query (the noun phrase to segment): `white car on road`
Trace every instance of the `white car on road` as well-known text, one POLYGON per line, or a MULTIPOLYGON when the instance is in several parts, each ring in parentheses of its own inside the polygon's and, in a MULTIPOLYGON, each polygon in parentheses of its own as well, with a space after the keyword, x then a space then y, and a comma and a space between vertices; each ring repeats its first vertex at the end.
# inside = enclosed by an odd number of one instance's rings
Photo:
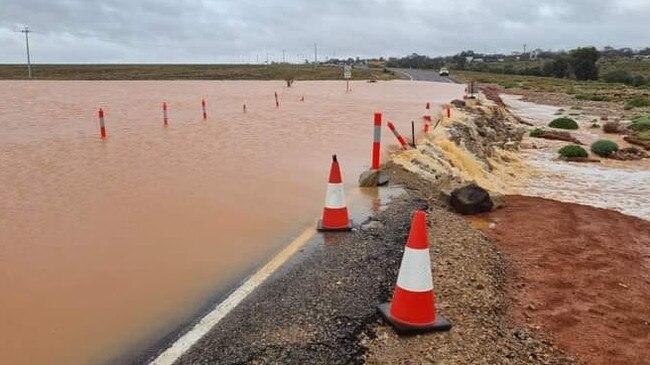
POLYGON ((441 76, 449 76, 449 71, 448 69, 443 67, 443 68, 440 69, 439 74, 441 76))

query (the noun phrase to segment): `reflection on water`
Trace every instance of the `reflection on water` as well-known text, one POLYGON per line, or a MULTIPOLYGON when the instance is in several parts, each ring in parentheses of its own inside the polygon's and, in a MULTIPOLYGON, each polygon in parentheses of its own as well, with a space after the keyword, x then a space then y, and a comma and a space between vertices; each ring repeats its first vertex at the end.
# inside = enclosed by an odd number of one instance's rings
MULTIPOLYGON (((129 82, 1 81, 0 86, 0 276, 0 351, 4 364, 89 364, 109 361, 130 348, 149 346, 188 318, 208 299, 265 260, 316 220, 322 209, 331 153, 339 154, 353 216, 356 201, 366 196, 356 188, 356 178, 370 163, 373 111, 381 110, 403 130, 422 114, 424 101, 443 102, 459 96, 464 86, 416 82, 356 83, 352 93, 346 93, 344 82, 298 82, 289 90, 279 82, 129 82), (96 112, 101 105, 106 110, 107 141, 99 140, 96 112), (163 128, 161 102, 169 102, 170 126, 163 128), (207 99, 209 120, 201 121, 200 97, 207 99), (274 91, 279 91, 281 109, 274 106, 274 91), (241 112, 245 100, 248 112, 241 112)), ((387 143, 395 143, 387 128, 382 137, 387 143)))
MULTIPOLYGON (((604 159, 599 163, 570 163, 556 160, 558 150, 566 142, 530 139, 541 148, 537 150, 529 150, 524 152, 525 160, 538 171, 533 178, 519 182, 523 194, 544 197, 569 202, 574 202, 618 211, 650 220, 650 160, 632 161, 617 161, 604 159)), ((504 96, 503 99, 514 113, 536 125, 543 126, 556 117, 557 108, 524 102, 513 96, 504 96)), ((601 130, 588 128, 593 118, 586 116, 573 117, 580 122, 581 128, 573 133, 579 140, 588 145, 598 139, 605 138, 614 140, 622 146, 626 145, 621 135, 603 134, 601 130)))

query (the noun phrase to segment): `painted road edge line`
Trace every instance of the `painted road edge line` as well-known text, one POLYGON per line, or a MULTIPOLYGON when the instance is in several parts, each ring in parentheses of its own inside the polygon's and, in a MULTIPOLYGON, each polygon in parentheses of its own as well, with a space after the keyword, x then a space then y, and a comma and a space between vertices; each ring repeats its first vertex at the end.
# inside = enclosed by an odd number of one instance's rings
POLYGON ((216 305, 214 309, 200 320, 193 328, 178 339, 155 359, 148 365, 171 365, 194 345, 252 292, 291 257, 301 247, 305 244, 316 234, 316 230, 313 226, 304 231, 286 247, 247 280, 222 302, 216 305))

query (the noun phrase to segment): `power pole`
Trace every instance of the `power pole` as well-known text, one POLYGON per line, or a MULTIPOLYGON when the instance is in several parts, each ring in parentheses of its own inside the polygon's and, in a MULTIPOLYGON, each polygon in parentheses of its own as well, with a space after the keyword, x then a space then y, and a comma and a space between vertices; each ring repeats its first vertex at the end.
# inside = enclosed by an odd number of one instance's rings
POLYGON ((524 44, 523 47, 523 54, 525 57, 526 52, 527 44, 524 44))
POLYGON ((286 55, 285 57, 286 50, 283 49, 282 51, 282 55, 283 63, 286 63, 286 55))
POLYGON ((315 59, 314 63, 317 64, 318 62, 318 56, 317 43, 314 43, 314 61, 315 59))
POLYGON ((29 41, 28 33, 32 32, 29 28, 25 26, 23 30, 19 31, 25 34, 26 46, 27 60, 28 76, 31 80, 32 77, 31 62, 30 56, 29 41))

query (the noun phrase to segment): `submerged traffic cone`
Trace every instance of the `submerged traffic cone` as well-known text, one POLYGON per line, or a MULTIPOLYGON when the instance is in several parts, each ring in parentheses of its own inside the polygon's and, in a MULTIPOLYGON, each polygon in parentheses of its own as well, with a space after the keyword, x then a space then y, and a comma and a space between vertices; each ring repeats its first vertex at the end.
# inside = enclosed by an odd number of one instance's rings
POLYGON ((433 331, 445 331, 451 329, 451 323, 443 317, 436 313, 431 270, 428 239, 426 228, 426 214, 422 211, 416 211, 413 217, 408 239, 397 280, 392 302, 382 304, 377 307, 380 313, 399 333, 417 333, 433 331))
POLYGON ((322 217, 318 222, 317 230, 322 231, 349 231, 352 227, 352 222, 349 218, 345 201, 344 190, 342 181, 340 168, 337 159, 336 155, 333 155, 328 184, 325 205, 322 217))

